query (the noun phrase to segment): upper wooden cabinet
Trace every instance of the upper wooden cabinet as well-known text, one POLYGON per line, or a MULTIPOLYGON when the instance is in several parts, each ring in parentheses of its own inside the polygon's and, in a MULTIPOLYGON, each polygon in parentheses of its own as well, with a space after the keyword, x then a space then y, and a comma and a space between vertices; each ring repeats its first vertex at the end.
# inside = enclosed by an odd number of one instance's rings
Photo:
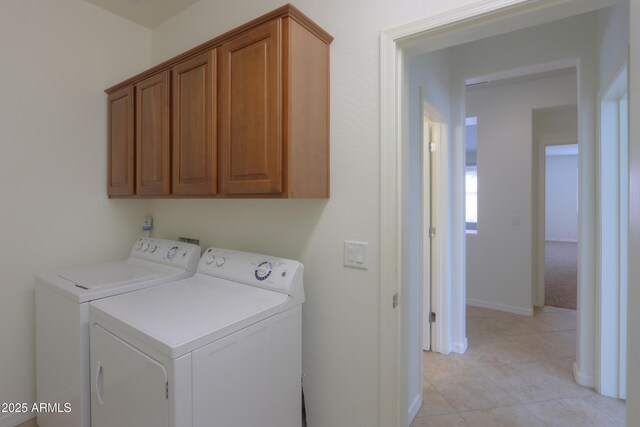
POLYGON ((136 102, 136 163, 137 173, 136 190, 138 195, 170 195, 170 140, 169 71, 164 71, 142 81, 135 86, 136 102))
POLYGON ((108 98, 108 195, 113 196, 128 196, 133 195, 135 191, 134 158, 134 100, 133 87, 129 86, 110 94, 108 98))
POLYGON ((281 115, 282 93, 280 62, 281 50, 280 42, 281 24, 280 20, 273 20, 247 32, 222 46, 220 62, 220 84, 221 88, 220 105, 221 129, 219 145, 221 153, 222 189, 224 194, 248 194, 281 193, 283 186, 282 164, 283 160, 282 152, 283 148, 281 115))
POLYGON ((292 6, 287 5, 197 47, 108 89, 110 110, 109 196, 220 197, 329 198, 329 47, 332 37, 292 6), (125 177, 134 175, 122 162, 124 147, 128 144, 136 146, 136 186, 125 177), (125 128, 134 119, 122 116, 127 112, 124 99, 131 103, 135 93, 135 141, 127 140, 125 128), (128 87, 129 95, 122 98, 128 87))
POLYGON ((216 124, 216 50, 211 50, 178 64, 173 68, 173 193, 177 195, 208 195, 215 194, 217 189, 216 124))

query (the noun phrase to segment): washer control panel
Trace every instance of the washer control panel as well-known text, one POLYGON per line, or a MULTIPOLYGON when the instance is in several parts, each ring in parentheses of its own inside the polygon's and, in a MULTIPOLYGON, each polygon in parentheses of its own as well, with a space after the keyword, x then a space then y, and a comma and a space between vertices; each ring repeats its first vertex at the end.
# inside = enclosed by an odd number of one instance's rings
POLYGON ((252 253, 221 249, 209 248, 204 253, 200 261, 198 272, 279 292, 290 294, 296 271, 302 271, 302 265, 296 261, 252 253))
POLYGON ((194 269, 200 256, 200 247, 195 245, 186 243, 169 240, 150 238, 140 238, 134 245, 130 254, 132 257, 165 264, 187 269, 194 269))

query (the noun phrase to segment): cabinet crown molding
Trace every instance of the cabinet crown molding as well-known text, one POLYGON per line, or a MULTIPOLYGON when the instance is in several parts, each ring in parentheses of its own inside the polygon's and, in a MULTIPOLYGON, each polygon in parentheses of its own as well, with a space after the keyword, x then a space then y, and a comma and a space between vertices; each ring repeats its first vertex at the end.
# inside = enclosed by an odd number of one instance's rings
POLYGON ((287 4, 229 31, 197 46, 185 52, 159 64, 132 77, 106 89, 105 92, 111 94, 124 88, 129 85, 134 84, 162 71, 167 70, 179 63, 201 54, 209 50, 216 48, 233 39, 242 33, 263 23, 276 19, 280 19, 288 17, 293 19, 321 40, 327 44, 331 44, 333 37, 294 6, 291 4, 287 4))

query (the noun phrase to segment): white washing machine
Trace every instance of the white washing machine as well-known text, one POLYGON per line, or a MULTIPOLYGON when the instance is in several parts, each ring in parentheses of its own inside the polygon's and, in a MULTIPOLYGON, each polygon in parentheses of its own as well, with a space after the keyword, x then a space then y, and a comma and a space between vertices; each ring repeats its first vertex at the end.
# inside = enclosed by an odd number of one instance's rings
POLYGON ((204 253, 194 277, 141 291, 90 303, 92 392, 92 427, 250 427, 301 427, 301 305, 304 301, 303 266, 295 261, 249 253, 211 248, 204 253))
POLYGON ((199 246, 173 241, 141 237, 135 244, 127 260, 46 273, 37 276, 36 295, 36 384, 37 402, 59 404, 60 408, 57 412, 42 412, 38 414, 39 427, 90 427, 89 307, 89 302, 192 276, 196 270, 201 251, 199 246), (71 412, 65 412, 64 403, 71 403, 71 412))

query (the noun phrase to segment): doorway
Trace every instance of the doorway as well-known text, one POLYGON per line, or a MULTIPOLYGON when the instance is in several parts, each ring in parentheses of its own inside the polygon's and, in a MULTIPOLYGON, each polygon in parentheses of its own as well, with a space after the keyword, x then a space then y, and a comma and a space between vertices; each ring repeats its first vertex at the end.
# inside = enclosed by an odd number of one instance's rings
POLYGON ((544 162, 545 180, 544 192, 545 196, 544 243, 544 306, 576 310, 577 306, 577 282, 578 260, 577 256, 578 238, 578 217, 579 213, 578 190, 578 144, 568 144, 564 145, 546 145, 544 162))
MULTIPOLYGON (((430 49, 478 39, 499 33, 524 28, 597 9, 607 4, 571 1, 546 3, 543 8, 526 3, 510 7, 507 14, 500 14, 505 3, 491 2, 450 13, 445 17, 412 24, 384 33, 382 37, 381 104, 382 165, 381 246, 381 401, 380 413, 381 425, 405 425, 406 391, 389 394, 389 384, 403 384, 402 378, 406 373, 406 328, 405 307, 409 306, 407 292, 397 292, 406 286, 402 254, 404 244, 402 236, 398 234, 403 216, 403 209, 393 202, 401 199, 385 196, 403 193, 400 169, 405 151, 400 143, 403 139, 404 132, 402 86, 404 56, 415 50, 425 49, 425 39, 431 42, 430 49), (395 311, 383 302, 399 296, 400 303, 395 311), (468 30, 445 41, 444 33, 455 33, 456 28, 468 30)), ((450 194, 460 194, 446 201, 445 216, 453 226, 443 228, 439 235, 446 243, 444 268, 448 295, 447 306, 450 310, 442 319, 446 319, 450 337, 449 344, 464 353, 466 334, 463 318, 466 294, 464 273, 459 271, 465 260, 464 227, 463 175, 456 165, 464 165, 464 153, 459 142, 464 133, 462 129, 463 115, 451 114, 450 133, 452 138, 443 174, 450 188, 450 194)), ((593 189, 589 187, 591 179, 595 177, 593 120, 595 102, 580 107, 580 134, 587 151, 581 155, 581 206, 588 212, 580 226, 580 236, 587 235, 588 239, 582 242, 580 256, 589 261, 583 264, 582 278, 586 296, 595 288, 595 274, 590 274, 590 269, 595 269, 594 256, 595 203, 592 199, 593 189)), ((592 49, 586 49, 563 56, 570 59, 564 66, 579 64, 579 98, 592 99, 591 91, 598 86, 594 67, 597 59, 592 49)), ((586 313, 580 318, 583 337, 579 339, 577 361, 586 372, 579 372, 588 382, 592 373, 594 328, 593 309, 594 301, 586 305, 586 313)), ((549 40, 545 45, 545 51, 566 47, 569 40, 548 33, 549 40), (560 44, 553 42, 560 39, 567 42, 560 44)), ((494 65, 496 58, 478 57, 478 63, 494 65)), ((567 36, 580 38, 578 43, 594 39, 573 33, 567 36)), ((458 71, 465 68, 452 64, 452 69, 458 71)), ((506 49, 498 49, 496 55, 503 55, 506 49)), ((452 91, 463 91, 465 87, 459 86, 452 91)))

